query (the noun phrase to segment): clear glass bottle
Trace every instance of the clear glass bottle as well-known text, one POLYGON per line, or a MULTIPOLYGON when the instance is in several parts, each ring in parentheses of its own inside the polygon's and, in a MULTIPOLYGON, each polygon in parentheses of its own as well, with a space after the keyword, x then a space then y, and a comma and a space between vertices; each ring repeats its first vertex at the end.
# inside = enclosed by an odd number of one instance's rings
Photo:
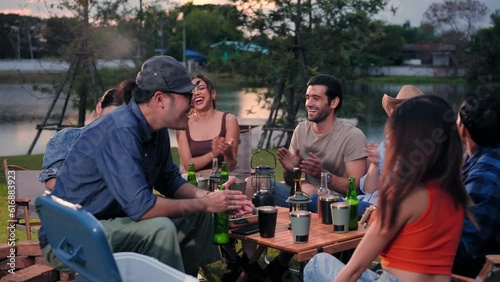
POLYGON ((215 158, 212 159, 212 170, 209 176, 209 190, 213 192, 214 191, 218 189, 218 186, 220 182, 220 173, 218 170, 218 158, 213 157, 215 158))
POLYGON ((318 190, 318 198, 317 202, 318 212, 318 217, 321 218, 322 218, 322 212, 320 204, 320 197, 323 196, 328 196, 330 193, 327 182, 328 172, 321 172, 321 182, 320 186, 318 190))
POLYGON ((349 177, 349 184, 347 193, 345 201, 346 203, 350 204, 349 230, 357 230, 358 228, 358 205, 359 201, 357 197, 357 191, 355 182, 355 178, 351 177, 349 177))
MULTIPOLYGON (((227 244, 229 243, 228 222, 229 216, 228 212, 217 212, 219 213, 214 213, 214 231, 213 242, 216 244, 220 245, 227 244)), ((218 188, 220 190, 225 190, 225 189, 224 185, 219 185, 218 188)))
POLYGON ((195 167, 194 163, 189 163, 188 168, 188 170, 187 181, 195 186, 199 186, 198 185, 196 177, 196 174, 195 167))

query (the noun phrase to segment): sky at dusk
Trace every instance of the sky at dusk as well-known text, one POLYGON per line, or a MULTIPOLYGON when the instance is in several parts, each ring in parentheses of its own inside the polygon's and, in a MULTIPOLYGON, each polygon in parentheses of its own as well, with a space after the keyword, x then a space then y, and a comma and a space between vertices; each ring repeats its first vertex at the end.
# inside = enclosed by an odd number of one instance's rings
MULTIPOLYGON (((412 26, 418 26, 422 19, 422 15, 430 4, 436 2, 442 2, 437 0, 391 0, 385 11, 379 14, 378 18, 385 20, 390 23, 401 24, 409 20, 412 26), (394 16, 388 9, 392 6, 399 8, 397 12, 394 16)), ((26 15, 32 15, 42 17, 46 17, 51 13, 62 13, 54 9, 49 9, 50 5, 60 2, 56 0, 0 0, 0 13, 14 13, 26 15)), ((173 1, 167 0, 163 1, 153 0, 144 0, 143 2, 147 4, 161 3, 164 8, 177 4, 180 5, 188 1, 173 1)), ((482 2, 486 4, 490 10, 490 13, 500 8, 500 0, 483 0, 482 2)), ((193 0, 193 4, 207 4, 205 3, 219 4, 230 3, 226 0, 193 0)), ((139 0, 130 0, 128 5, 134 5, 138 6, 139 0)), ((488 16, 481 25, 484 26, 489 25, 490 21, 488 16)))

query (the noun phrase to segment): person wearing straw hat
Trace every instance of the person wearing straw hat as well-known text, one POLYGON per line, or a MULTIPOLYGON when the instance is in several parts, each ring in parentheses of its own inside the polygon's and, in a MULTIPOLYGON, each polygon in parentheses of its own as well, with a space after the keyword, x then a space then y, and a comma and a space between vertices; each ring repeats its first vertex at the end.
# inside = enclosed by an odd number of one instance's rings
MULTIPOLYGON (((361 201, 370 204, 376 205, 379 197, 378 183, 383 167, 384 162, 385 148, 387 144, 387 140, 385 140, 378 146, 372 142, 369 143, 366 151, 368 158, 369 165, 367 173, 360 179, 360 190, 365 194, 361 201)), ((423 95, 423 92, 415 86, 411 85, 403 85, 395 98, 385 94, 382 99, 382 107, 390 118, 395 108, 408 99, 418 96, 423 95)), ((359 211, 359 215, 363 215, 364 211, 368 205, 362 205, 359 206, 365 208, 365 209, 360 208, 359 211)))

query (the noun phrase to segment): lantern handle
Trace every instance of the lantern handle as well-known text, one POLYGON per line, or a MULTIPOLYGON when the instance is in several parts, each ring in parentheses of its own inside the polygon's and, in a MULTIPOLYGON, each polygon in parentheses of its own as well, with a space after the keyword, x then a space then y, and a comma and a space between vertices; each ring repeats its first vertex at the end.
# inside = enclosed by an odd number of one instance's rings
POLYGON ((274 161, 274 166, 270 168, 273 169, 277 168, 276 167, 276 158, 269 150, 265 149, 259 149, 257 152, 252 155, 251 159, 251 163, 250 165, 252 169, 256 169, 258 167, 254 167, 253 164, 253 160, 256 155, 260 153, 262 152, 260 151, 265 151, 273 157, 274 161))

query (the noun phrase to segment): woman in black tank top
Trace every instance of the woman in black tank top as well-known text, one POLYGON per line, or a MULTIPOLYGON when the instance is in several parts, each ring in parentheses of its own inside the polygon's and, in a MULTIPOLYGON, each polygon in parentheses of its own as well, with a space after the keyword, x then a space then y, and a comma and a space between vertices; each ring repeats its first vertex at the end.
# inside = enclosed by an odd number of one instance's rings
POLYGON ((196 172, 210 171, 213 157, 219 158, 219 165, 224 161, 228 162, 229 170, 234 170, 237 163, 236 157, 237 155, 239 135, 239 127, 237 119, 234 115, 227 112, 223 112, 215 110, 215 104, 216 92, 210 80, 202 75, 197 75, 193 77, 192 82, 199 85, 193 90, 193 109, 186 130, 177 130, 176 134, 180 158, 183 167, 186 171, 190 162, 194 163, 196 172))

